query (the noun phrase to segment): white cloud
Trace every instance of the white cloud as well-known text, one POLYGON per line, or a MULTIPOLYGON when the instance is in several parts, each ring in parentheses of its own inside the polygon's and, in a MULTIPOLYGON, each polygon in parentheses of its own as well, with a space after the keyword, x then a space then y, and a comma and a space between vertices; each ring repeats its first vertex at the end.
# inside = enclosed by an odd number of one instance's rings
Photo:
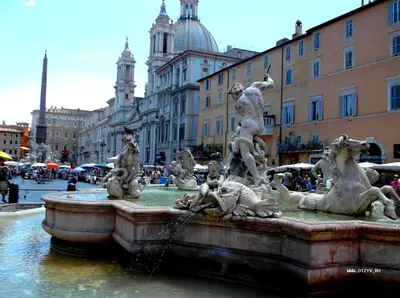
POLYGON ((28 7, 31 7, 36 5, 36 0, 28 0, 24 5, 28 7))

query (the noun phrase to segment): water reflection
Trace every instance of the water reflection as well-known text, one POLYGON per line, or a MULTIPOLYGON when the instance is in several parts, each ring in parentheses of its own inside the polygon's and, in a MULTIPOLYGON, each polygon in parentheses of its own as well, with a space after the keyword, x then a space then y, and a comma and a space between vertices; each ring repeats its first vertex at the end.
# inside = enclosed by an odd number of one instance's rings
POLYGON ((219 281, 197 277, 155 276, 149 280, 148 276, 138 276, 120 266, 118 262, 110 260, 99 260, 72 258, 50 250, 50 236, 43 231, 41 224, 44 214, 16 219, 0 219, 0 279, 2 283, 0 290, 0 297, 167 297, 181 298, 192 297, 196 298, 215 297, 229 298, 242 297, 283 297, 279 295, 275 295, 267 291, 219 281))

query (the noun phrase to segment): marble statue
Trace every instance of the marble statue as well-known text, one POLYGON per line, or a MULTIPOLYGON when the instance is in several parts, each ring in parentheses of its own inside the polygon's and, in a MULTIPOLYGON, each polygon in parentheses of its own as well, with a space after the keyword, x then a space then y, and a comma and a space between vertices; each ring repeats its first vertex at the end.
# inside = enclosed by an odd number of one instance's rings
POLYGON ((331 152, 332 151, 328 145, 323 152, 323 154, 322 159, 317 162, 311 170, 312 175, 317 179, 318 183, 318 185, 316 191, 317 193, 326 192, 330 190, 332 186, 332 173, 330 169, 330 164, 329 160, 331 152), (318 170, 322 170, 323 177, 321 178, 318 174, 318 170))
MULTIPOLYGON (((357 163, 353 157, 359 154, 368 154, 369 144, 364 141, 350 139, 347 135, 343 135, 332 143, 329 161, 332 174, 332 188, 325 194, 290 192, 281 182, 284 174, 275 174, 274 178, 275 186, 279 192, 283 201, 290 204, 296 204, 299 209, 317 210, 348 215, 365 215, 367 211, 371 210, 371 204, 376 201, 381 202, 384 206, 384 215, 395 220, 400 216, 399 212, 400 208, 400 199, 389 185, 381 188, 371 186, 370 180, 367 175, 366 171, 361 168, 357 163)), ((376 174, 372 174, 372 179, 376 179, 376 174)))
POLYGON ((51 154, 50 145, 43 144, 37 144, 35 141, 31 140, 30 143, 30 151, 27 155, 23 160, 23 162, 30 162, 31 164, 38 163, 47 163, 51 161, 55 161, 52 158, 51 154))
POLYGON ((173 174, 168 177, 180 190, 196 190, 198 189, 196 176, 195 178, 194 173, 194 168, 196 163, 189 149, 185 148, 178 152, 177 157, 177 161, 172 162, 171 165, 172 166, 171 170, 173 174))
POLYGON ((265 143, 259 136, 262 132, 264 127, 263 115, 264 103, 262 92, 274 85, 273 81, 266 72, 263 82, 255 82, 245 90, 240 83, 235 83, 230 87, 228 92, 235 102, 235 109, 242 118, 228 146, 230 152, 226 171, 224 176, 218 174, 222 166, 215 167, 210 163, 209 167, 210 173, 206 183, 200 186, 199 194, 194 196, 186 194, 176 201, 174 208, 190 210, 194 212, 202 211, 213 218, 225 220, 240 218, 248 216, 271 217, 278 217, 282 216, 277 203, 271 196, 272 189, 269 184, 267 173, 267 161, 266 156, 268 149, 265 143))
POLYGON ((124 147, 121 153, 117 157, 114 168, 110 172, 102 181, 110 196, 123 199, 134 199, 140 197, 142 188, 138 182, 137 178, 140 162, 140 155, 139 146, 134 137, 132 131, 124 127, 125 131, 125 134, 122 139, 124 147))

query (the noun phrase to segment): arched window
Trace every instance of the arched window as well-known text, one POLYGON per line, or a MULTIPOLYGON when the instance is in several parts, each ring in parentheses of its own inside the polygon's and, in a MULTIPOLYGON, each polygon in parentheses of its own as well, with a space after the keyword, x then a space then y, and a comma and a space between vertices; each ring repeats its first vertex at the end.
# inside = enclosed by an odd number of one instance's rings
POLYGON ((185 11, 186 19, 189 15, 189 8, 188 4, 185 5, 186 9, 185 11))
POLYGON ((178 68, 176 72, 176 80, 175 84, 178 88, 180 85, 180 69, 178 68))
POLYGON ((194 17, 193 16, 193 4, 190 4, 190 18, 194 17))

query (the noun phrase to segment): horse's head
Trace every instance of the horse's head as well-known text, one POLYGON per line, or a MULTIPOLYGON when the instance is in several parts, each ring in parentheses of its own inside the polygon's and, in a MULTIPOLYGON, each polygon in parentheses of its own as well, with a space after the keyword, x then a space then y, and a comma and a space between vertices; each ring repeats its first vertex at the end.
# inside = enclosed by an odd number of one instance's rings
POLYGON ((338 155, 339 153, 343 153, 349 157, 352 157, 359 154, 368 155, 369 144, 365 141, 356 140, 352 139, 349 139, 347 135, 342 135, 342 136, 335 140, 332 144, 332 152, 334 155, 338 155))

